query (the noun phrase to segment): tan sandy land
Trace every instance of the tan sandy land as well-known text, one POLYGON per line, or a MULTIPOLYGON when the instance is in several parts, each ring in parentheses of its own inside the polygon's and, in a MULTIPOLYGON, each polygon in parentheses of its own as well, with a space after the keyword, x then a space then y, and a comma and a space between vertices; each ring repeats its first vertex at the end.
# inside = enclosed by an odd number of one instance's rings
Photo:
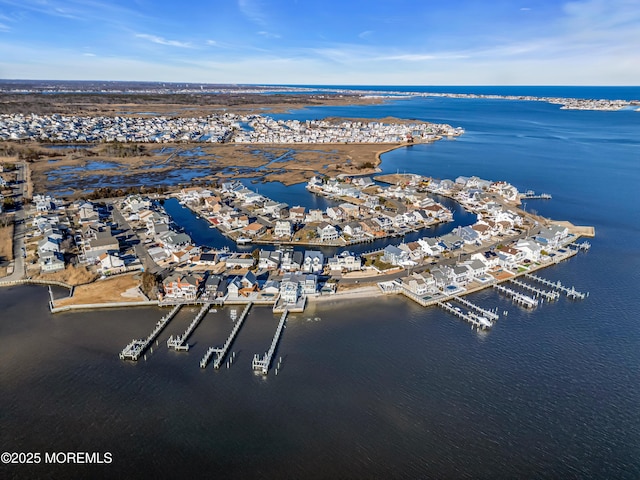
POLYGON ((39 279, 61 281, 74 286, 86 284, 92 282, 98 276, 91 272, 84 267, 74 267, 69 265, 63 270, 58 272, 48 273, 40 273, 32 275, 32 278, 39 279))
POLYGON ((577 226, 568 221, 557 221, 553 220, 549 223, 569 228, 569 232, 580 236, 589 237, 595 237, 595 227, 591 226, 577 226))
POLYGON ((130 273, 96 281, 92 283, 76 287, 72 297, 61 299, 56 301, 56 306, 63 306, 75 304, 109 303, 110 302, 131 302, 145 300, 147 299, 141 295, 131 295, 132 292, 139 287, 140 283, 137 273, 130 273))
POLYGON ((13 259, 13 223, 4 227, 0 227, 0 264, 9 261, 13 259))

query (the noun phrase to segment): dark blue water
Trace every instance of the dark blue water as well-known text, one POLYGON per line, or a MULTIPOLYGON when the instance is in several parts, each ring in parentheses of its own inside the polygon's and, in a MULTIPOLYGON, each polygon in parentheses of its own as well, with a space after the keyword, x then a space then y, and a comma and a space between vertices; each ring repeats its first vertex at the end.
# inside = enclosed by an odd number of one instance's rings
MULTIPOLYGON (((252 311, 234 346, 239 358, 231 369, 201 371, 197 364, 208 346, 221 344, 231 328, 227 308, 208 316, 193 334, 194 349, 181 355, 159 347, 147 361, 132 365, 118 361, 117 352, 132 339, 147 335, 161 314, 159 308, 50 315, 46 309, 47 291, 38 287, 0 288, 0 443, 5 451, 113 451, 114 464, 96 469, 86 466, 0 467, 2 478, 173 476, 251 478, 595 478, 640 479, 640 326, 637 313, 640 309, 640 213, 637 190, 640 180, 640 112, 575 112, 542 103, 446 99, 416 99, 366 108, 312 109, 319 115, 377 116, 381 113, 446 122, 464 127, 467 133, 455 140, 397 150, 382 156, 384 170, 403 169, 442 178, 473 174, 554 195, 552 201, 529 201, 528 207, 546 216, 596 227, 591 251, 543 271, 542 276, 591 293, 587 301, 560 300, 531 311, 521 310, 490 289, 468 297, 482 306, 510 311, 490 332, 480 335, 439 309, 425 309, 402 298, 372 298, 312 306, 289 321, 277 353, 285 358, 279 376, 255 377, 250 370, 251 356, 268 348, 278 318, 265 308, 252 311)), ((196 312, 187 310, 171 323, 159 341, 184 330, 196 312)))

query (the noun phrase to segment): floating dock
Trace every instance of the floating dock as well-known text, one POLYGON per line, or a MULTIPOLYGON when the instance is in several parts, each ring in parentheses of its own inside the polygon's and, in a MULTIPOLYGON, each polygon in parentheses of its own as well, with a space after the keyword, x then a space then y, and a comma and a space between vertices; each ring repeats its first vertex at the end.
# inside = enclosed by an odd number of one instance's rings
POLYGON ((540 289, 534 286, 521 281, 515 278, 509 280, 514 284, 525 290, 535 293, 537 297, 538 296, 543 298, 549 301, 553 301, 559 299, 559 293, 556 291, 551 291, 540 289))
POLYGON ((181 335, 177 335, 176 337, 171 336, 167 341, 167 347, 172 348, 177 351, 188 351, 190 347, 186 342, 195 329, 199 324, 202 319, 207 314, 211 304, 204 304, 185 332, 181 335))
POLYGON ((215 355, 214 364, 214 368, 219 369, 222 364, 227 353, 242 325, 252 305, 251 301, 245 307, 226 341, 222 347, 211 347, 209 348, 200 362, 200 367, 204 369, 215 355))
POLYGON ((436 304, 446 311, 470 323, 472 328, 475 326, 477 330, 478 329, 484 329, 492 327, 492 323, 487 317, 478 315, 470 311, 469 312, 465 312, 458 307, 453 306, 450 302, 439 302, 436 304))
POLYGON ((280 320, 269 349, 262 358, 257 354, 255 354, 252 363, 252 367, 254 371, 261 371, 262 375, 267 375, 273 355, 274 354, 283 331, 288 313, 288 309, 285 309, 281 316, 280 320))
POLYGON ((589 292, 583 293, 578 291, 573 287, 567 287, 562 285, 560 281, 552 282, 536 275, 532 274, 525 274, 525 278, 536 281, 544 285, 548 286, 565 294, 567 297, 575 299, 584 299, 589 296, 589 292))
POLYGON ((127 345, 119 354, 120 359, 137 361, 140 357, 152 343, 169 322, 177 313, 180 309, 182 305, 178 304, 171 311, 168 315, 162 317, 160 321, 158 321, 154 329, 146 339, 134 340, 127 345))
POLYGON ((527 308, 533 308, 537 307, 539 303, 538 299, 534 298, 498 284, 494 284, 493 287, 510 297, 513 302, 519 305, 523 306, 527 308))

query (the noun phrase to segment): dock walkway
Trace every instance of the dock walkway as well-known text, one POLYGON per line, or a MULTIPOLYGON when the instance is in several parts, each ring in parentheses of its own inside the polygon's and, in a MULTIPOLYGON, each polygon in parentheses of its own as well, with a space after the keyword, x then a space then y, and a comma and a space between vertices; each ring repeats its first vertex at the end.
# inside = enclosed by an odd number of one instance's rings
POLYGON ((190 336, 197 327, 208 311, 211 305, 207 303, 202 306, 202 307, 196 316, 183 334, 175 337, 172 335, 167 341, 167 347, 172 348, 177 351, 188 351, 190 347, 186 342, 190 336))
POLYGON ((257 354, 255 354, 252 363, 253 370, 261 371, 262 375, 267 375, 273 355, 274 354, 283 331, 288 313, 288 309, 285 309, 281 316, 280 320, 269 349, 262 358, 257 354))
POLYGON ((588 297, 589 293, 583 293, 576 290, 575 287, 567 287, 562 285, 560 281, 552 282, 548 280, 538 276, 534 274, 525 274, 525 278, 531 279, 536 281, 544 285, 548 286, 565 294, 567 297, 575 299, 584 299, 588 297))
POLYGON ((513 302, 519 305, 529 308, 533 308, 537 307, 539 303, 538 299, 534 298, 498 284, 493 285, 494 288, 510 297, 513 302))
POLYGON ((553 301, 559 299, 559 293, 556 291, 551 291, 540 289, 534 286, 521 281, 513 277, 510 281, 521 288, 527 290, 536 294, 536 296, 540 296, 549 301, 553 301))
POLYGON ((136 339, 132 340, 119 354, 120 359, 137 361, 140 357, 152 343, 167 325, 175 316, 180 309, 182 305, 176 305, 168 315, 162 317, 157 323, 154 329, 147 338, 138 340, 136 339))
POLYGON ((237 321, 236 321, 233 329, 222 347, 210 347, 205 354, 200 363, 200 368, 205 368, 211 360, 211 358, 215 356, 214 363, 214 368, 219 369, 223 362, 228 352, 228 351, 248 314, 248 313, 253 303, 248 303, 245 307, 237 321))

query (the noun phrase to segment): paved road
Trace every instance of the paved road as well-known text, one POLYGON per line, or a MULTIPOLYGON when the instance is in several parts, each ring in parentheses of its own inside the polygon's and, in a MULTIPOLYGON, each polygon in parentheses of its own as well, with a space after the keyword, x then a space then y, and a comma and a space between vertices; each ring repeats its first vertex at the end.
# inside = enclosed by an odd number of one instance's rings
POLYGON ((25 261, 23 249, 24 245, 25 226, 24 222, 25 218, 25 212, 24 199, 26 187, 25 173, 26 169, 25 162, 18 163, 17 184, 13 187, 14 193, 14 197, 17 207, 14 217, 14 238, 13 242, 14 270, 12 274, 6 277, 0 279, 0 281, 15 281, 25 278, 25 261))

